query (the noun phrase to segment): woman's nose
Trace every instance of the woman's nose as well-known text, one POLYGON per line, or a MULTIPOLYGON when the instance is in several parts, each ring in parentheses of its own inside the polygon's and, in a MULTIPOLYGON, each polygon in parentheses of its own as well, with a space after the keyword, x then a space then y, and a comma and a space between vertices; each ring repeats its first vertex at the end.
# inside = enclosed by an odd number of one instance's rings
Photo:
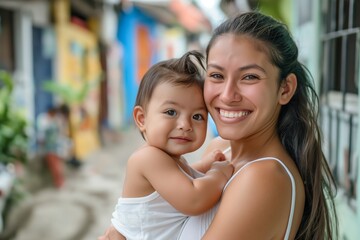
POLYGON ((226 81, 228 82, 224 82, 223 88, 221 94, 220 93, 220 98, 223 102, 228 103, 239 101, 241 100, 241 95, 238 86, 236 86, 236 84, 230 81, 226 81))

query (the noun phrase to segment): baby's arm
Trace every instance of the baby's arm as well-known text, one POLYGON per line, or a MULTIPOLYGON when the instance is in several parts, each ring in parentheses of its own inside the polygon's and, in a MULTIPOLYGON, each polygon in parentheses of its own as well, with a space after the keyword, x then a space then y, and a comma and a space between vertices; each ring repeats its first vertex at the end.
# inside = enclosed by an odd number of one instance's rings
POLYGON ((153 147, 148 147, 140 152, 136 162, 137 173, 140 173, 162 197, 178 210, 189 215, 195 215, 203 213, 212 207, 217 203, 221 196, 223 188, 233 173, 233 167, 229 161, 214 162, 204 176, 199 178, 193 179, 182 172, 179 167, 180 163, 178 163, 166 153, 153 147), (152 159, 148 159, 150 155, 152 159))

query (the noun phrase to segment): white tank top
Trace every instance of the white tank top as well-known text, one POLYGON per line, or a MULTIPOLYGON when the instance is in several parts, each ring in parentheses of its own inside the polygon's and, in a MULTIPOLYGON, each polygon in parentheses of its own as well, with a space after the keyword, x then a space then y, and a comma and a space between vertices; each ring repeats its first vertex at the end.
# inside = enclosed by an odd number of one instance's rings
POLYGON ((156 192, 154 192, 148 196, 137 198, 119 198, 111 219, 112 224, 121 234, 125 236, 127 240, 152 240, 156 239, 167 240, 176 239, 182 227, 188 216, 183 214, 175 209, 156 192))
MULTIPOLYGON (((208 228, 214 217, 218 208, 218 204, 215 207, 204 214, 196 216, 192 216, 187 219, 184 225, 178 240, 200 240, 203 236, 208 228)), ((253 163, 261 161, 269 161, 274 160, 281 164, 286 171, 289 176, 291 183, 292 188, 291 197, 291 206, 289 215, 288 222, 284 238, 284 240, 288 240, 290 235, 293 218, 295 207, 296 191, 295 181, 293 176, 285 164, 278 159, 273 157, 265 157, 267 158, 262 158, 254 160, 248 163, 243 166, 235 173, 233 175, 225 186, 224 191, 234 178, 246 167, 253 163)), ((227 149, 225 152, 229 150, 227 149)))
MULTIPOLYGON (((146 196, 135 198, 119 198, 112 216, 111 222, 114 227, 118 231, 129 240, 176 240, 188 216, 178 211, 163 198, 156 191, 146 196)), ((190 169, 192 176, 189 175, 179 167, 189 178, 197 178, 203 176, 203 174, 191 168, 190 169)))

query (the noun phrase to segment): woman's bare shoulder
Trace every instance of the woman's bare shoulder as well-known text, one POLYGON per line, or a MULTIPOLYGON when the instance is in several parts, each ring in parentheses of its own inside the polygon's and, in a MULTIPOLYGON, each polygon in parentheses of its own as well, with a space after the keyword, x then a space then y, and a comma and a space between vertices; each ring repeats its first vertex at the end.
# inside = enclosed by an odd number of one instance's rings
POLYGON ((266 160, 264 161, 257 161, 251 162, 246 166, 241 169, 241 170, 229 185, 233 184, 243 188, 250 188, 247 189, 256 192, 261 190, 262 191, 267 192, 267 194, 277 196, 277 194, 283 194, 281 193, 291 192, 291 179, 287 171, 282 164, 275 160, 266 160))
POLYGON ((265 161, 261 162, 255 162, 248 165, 236 175, 228 186, 224 191, 219 209, 212 224, 207 236, 220 236, 227 233, 230 239, 258 239, 278 239, 279 234, 281 235, 286 227, 291 199, 291 182, 285 169, 276 161, 265 161), (236 225, 226 224, 223 222, 236 222, 236 225))

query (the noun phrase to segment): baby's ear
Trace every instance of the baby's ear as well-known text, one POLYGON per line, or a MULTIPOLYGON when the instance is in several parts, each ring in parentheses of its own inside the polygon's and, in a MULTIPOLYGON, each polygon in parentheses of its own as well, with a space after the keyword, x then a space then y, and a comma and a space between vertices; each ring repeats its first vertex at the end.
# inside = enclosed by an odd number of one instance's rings
POLYGON ((145 131, 145 113, 144 109, 140 106, 135 106, 135 107, 133 111, 133 117, 136 124, 140 131, 143 132, 145 131))
POLYGON ((279 103, 282 105, 286 105, 291 99, 295 93, 297 86, 297 78, 295 74, 292 73, 291 72, 281 84, 279 91, 279 103))

